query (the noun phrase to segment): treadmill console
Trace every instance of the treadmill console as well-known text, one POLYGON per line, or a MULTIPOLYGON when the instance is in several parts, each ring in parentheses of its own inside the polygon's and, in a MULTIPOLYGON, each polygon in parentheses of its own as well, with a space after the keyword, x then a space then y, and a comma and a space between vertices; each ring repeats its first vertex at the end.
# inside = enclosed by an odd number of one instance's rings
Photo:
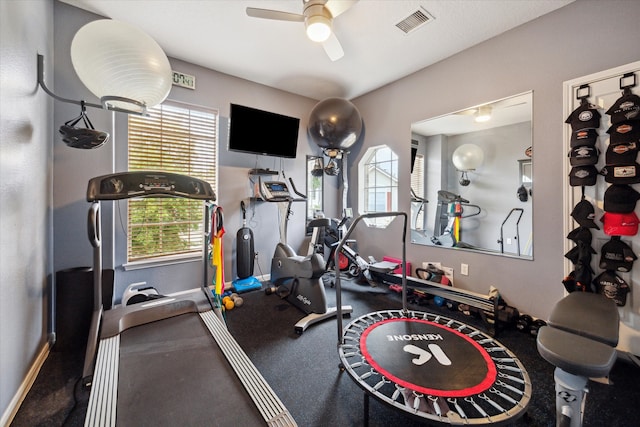
POLYGON ((264 181, 260 180, 260 196, 263 200, 272 202, 283 201, 287 201, 292 200, 292 197, 287 186, 284 182, 276 181, 264 181))
POLYGON ((216 196, 209 183, 203 180, 185 175, 165 172, 149 171, 141 171, 139 172, 125 172, 106 175, 93 178, 89 181, 87 191, 87 201, 108 200, 115 200, 142 197, 176 197, 203 200, 216 201, 216 196))

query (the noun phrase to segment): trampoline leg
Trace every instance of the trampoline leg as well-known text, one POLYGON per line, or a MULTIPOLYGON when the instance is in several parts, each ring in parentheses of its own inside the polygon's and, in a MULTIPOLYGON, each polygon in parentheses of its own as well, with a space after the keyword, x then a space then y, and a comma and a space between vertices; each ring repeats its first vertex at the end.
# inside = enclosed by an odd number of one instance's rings
POLYGON ((364 395, 364 427, 368 427, 369 423, 369 394, 365 392, 364 395))

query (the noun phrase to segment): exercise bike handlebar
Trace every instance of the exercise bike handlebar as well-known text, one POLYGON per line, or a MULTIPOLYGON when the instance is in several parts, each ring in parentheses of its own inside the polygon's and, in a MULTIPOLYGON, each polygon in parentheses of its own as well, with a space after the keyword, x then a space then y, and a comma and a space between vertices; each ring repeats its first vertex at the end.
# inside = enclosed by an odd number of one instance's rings
MULTIPOLYGON (((391 212, 381 212, 367 213, 356 217, 338 243, 334 253, 339 254, 351 234, 358 224, 363 220, 369 218, 394 217, 403 216, 402 243, 402 292, 403 312, 407 313, 407 297, 406 260, 406 242, 407 220, 407 212, 393 211, 391 212)), ((335 269, 336 303, 338 327, 338 346, 343 345, 342 338, 343 334, 342 311, 341 293, 340 272, 339 263, 335 262, 335 269)))
POLYGON ((291 177, 288 178, 288 179, 291 185, 293 192, 299 197, 306 200, 307 198, 308 197, 304 194, 298 191, 291 177))

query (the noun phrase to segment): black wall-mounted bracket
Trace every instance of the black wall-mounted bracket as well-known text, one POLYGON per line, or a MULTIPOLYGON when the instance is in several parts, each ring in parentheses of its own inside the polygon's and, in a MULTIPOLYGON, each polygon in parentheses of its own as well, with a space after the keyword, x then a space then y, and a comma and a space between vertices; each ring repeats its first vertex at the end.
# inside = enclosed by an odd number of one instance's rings
POLYGON ((631 88, 636 86, 637 82, 636 81, 636 74, 632 72, 628 72, 630 73, 625 73, 620 79, 620 89, 623 90, 623 94, 626 95, 631 94, 631 88))
POLYGON ((102 104, 91 103, 80 100, 73 100, 59 96, 52 92, 46 85, 44 79, 44 56, 39 54, 37 56, 37 64, 38 84, 49 96, 61 102, 74 104, 86 107, 90 107, 100 109, 104 109, 112 111, 144 116, 148 116, 147 108, 145 104, 135 100, 127 98, 114 96, 106 96, 101 99, 102 104), (117 107, 108 104, 108 101, 121 101, 135 105, 140 107, 141 111, 130 110, 117 107))
POLYGON ((580 86, 579 86, 577 90, 576 91, 576 99, 580 100, 581 101, 581 105, 588 103, 588 99, 591 95, 591 89, 589 85, 588 84, 584 84, 580 86))

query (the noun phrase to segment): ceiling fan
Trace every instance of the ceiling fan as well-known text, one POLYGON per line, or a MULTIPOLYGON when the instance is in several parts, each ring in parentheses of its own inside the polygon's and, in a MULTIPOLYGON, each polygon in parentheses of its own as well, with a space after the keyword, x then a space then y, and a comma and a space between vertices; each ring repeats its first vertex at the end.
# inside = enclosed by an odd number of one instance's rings
POLYGON ((336 61, 344 56, 344 52, 340 43, 332 30, 332 25, 333 19, 347 10, 359 0, 302 0, 303 4, 303 10, 302 14, 297 14, 283 11, 246 7, 247 16, 259 18, 285 21, 304 22, 305 24, 307 36, 313 41, 321 43, 326 53, 332 61, 336 61))

